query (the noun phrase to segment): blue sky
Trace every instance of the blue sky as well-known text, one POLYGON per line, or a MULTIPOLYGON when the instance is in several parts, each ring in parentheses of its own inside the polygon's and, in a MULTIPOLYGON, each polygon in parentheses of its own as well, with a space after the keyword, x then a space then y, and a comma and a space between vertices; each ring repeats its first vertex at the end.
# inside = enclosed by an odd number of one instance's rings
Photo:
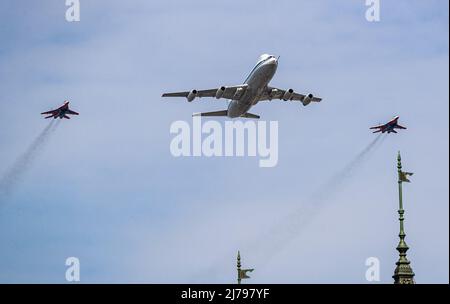
POLYGON ((47 124, 38 114, 69 99, 80 116, 61 123, 9 196, 0 204, 0 282, 65 283, 65 259, 73 255, 81 260, 81 282, 226 283, 235 281, 235 254, 240 248, 244 266, 254 267, 251 283, 365 283, 366 257, 379 257, 382 283, 390 283, 398 255, 395 248, 398 243, 396 153, 401 150, 405 169, 415 172, 411 184, 404 185, 408 255, 419 283, 449 283, 449 188, 448 1, 381 1, 381 22, 371 24, 365 20, 365 1, 126 1, 81 1, 81 22, 66 23, 64 1, 5 1, 0 2, 0 175, 5 173, 47 124), (189 104, 183 100, 162 100, 161 92, 240 84, 263 52, 282 56, 272 84, 284 88, 292 88, 300 92, 312 92, 324 98, 323 103, 306 106, 278 101, 258 104, 252 111, 266 120, 279 121, 279 162, 275 168, 259 168, 257 158, 173 158, 169 151, 171 122, 178 120, 190 121, 192 112, 222 110, 227 102, 206 98, 189 104), (310 198, 332 177, 374 138, 367 127, 387 120, 397 114, 409 130, 387 137, 382 144, 337 190, 315 207, 310 198))

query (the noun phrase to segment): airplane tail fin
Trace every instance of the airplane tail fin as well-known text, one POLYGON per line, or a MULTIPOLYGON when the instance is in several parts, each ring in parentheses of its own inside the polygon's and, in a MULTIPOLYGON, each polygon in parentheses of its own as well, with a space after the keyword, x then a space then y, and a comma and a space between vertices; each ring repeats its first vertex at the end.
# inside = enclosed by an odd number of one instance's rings
POLYGON ((67 119, 69 119, 71 118, 67 115, 62 116, 67 119))
POLYGON ((199 113, 194 113, 193 116, 227 116, 228 112, 227 110, 224 110, 220 111, 209 112, 199 113))
POLYGON ((372 133, 378 133, 383 131, 380 129, 377 130, 372 133))
POLYGON ((259 119, 260 117, 261 116, 254 114, 250 113, 246 113, 241 116, 242 117, 246 118, 250 118, 259 119))
POLYGON ((45 119, 51 118, 55 116, 52 115, 48 115, 50 116, 46 116, 45 119))

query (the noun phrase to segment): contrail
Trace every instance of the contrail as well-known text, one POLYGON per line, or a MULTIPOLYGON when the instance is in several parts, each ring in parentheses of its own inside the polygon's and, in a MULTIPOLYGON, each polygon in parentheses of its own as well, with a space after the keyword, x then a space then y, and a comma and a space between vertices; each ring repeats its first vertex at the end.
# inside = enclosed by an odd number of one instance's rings
POLYGON ((30 166, 34 161, 42 149, 48 141, 51 135, 56 129, 59 124, 59 120, 55 123, 54 118, 51 121, 37 137, 33 141, 24 153, 19 157, 17 159, 10 169, 0 178, 0 199, 10 195, 30 166))
POLYGON ((340 170, 336 173, 322 186, 314 193, 310 199, 310 201, 321 201, 327 199, 338 191, 343 188, 343 186, 348 180, 367 160, 377 149, 384 140, 385 137, 380 134, 372 141, 353 158, 344 168, 340 170))

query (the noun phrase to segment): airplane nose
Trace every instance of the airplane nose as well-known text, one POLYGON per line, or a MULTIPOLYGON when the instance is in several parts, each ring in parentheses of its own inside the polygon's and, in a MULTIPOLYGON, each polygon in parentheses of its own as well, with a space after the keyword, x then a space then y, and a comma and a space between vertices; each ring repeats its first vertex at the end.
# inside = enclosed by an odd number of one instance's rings
POLYGON ((275 58, 271 58, 268 62, 268 64, 277 66, 278 62, 277 58, 273 57, 275 58))

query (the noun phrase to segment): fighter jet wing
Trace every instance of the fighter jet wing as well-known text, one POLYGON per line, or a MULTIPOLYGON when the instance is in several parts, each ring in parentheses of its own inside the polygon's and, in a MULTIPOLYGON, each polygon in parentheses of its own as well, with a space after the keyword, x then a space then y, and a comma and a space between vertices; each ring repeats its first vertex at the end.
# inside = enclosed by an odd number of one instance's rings
POLYGON ((371 127, 368 129, 381 129, 387 125, 385 123, 384 125, 380 125, 371 127))
POLYGON ((318 97, 313 96, 309 96, 310 94, 306 95, 295 92, 292 90, 285 90, 272 87, 267 87, 266 91, 262 94, 259 100, 262 101, 268 100, 269 101, 273 99, 284 99, 284 97, 289 97, 285 100, 296 101, 300 101, 304 103, 306 105, 310 103, 311 102, 319 102, 323 99, 318 97))
POLYGON ((230 99, 236 98, 237 91, 241 97, 248 85, 238 85, 236 86, 223 86, 219 88, 210 89, 202 90, 194 90, 190 91, 178 92, 166 93, 162 94, 162 97, 184 97, 188 98, 188 97, 192 92, 192 97, 196 98, 197 97, 212 97, 230 99))
POLYGON ((58 110, 50 110, 52 111, 42 112, 41 115, 51 114, 54 114, 58 112, 58 110))
POLYGON ((66 114, 77 115, 78 115, 80 114, 76 112, 68 109, 67 111, 66 109, 66 114))

